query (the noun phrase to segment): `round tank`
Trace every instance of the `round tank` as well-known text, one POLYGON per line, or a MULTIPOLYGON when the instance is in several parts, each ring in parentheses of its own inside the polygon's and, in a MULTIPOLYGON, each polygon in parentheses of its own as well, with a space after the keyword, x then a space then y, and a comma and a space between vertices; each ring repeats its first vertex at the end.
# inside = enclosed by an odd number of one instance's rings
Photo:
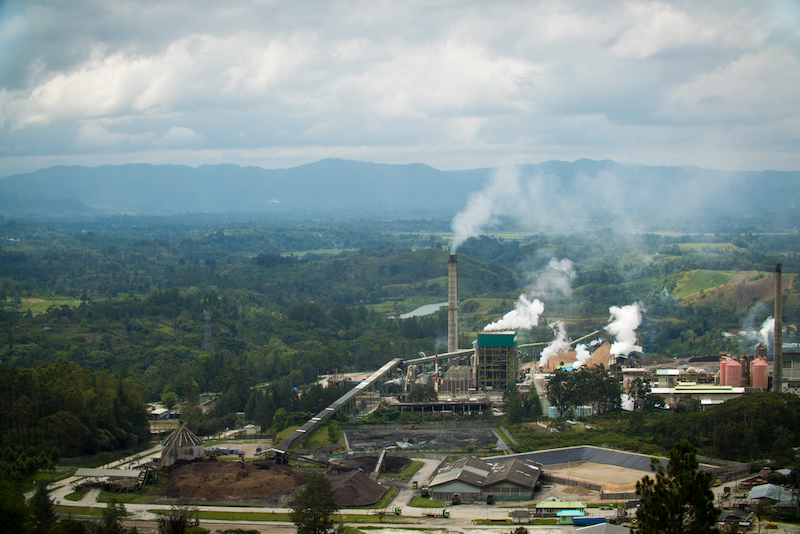
POLYGON ((751 364, 751 387, 755 388, 768 389, 768 378, 769 374, 768 369, 768 363, 760 357, 754 360, 751 364))
POLYGON ((725 371, 729 358, 725 358, 720 361, 719 382, 720 385, 726 385, 725 380, 725 371))
POLYGON ((735 387, 741 387, 742 383, 742 365, 738 362, 734 360, 730 360, 727 364, 725 368, 725 385, 735 387))

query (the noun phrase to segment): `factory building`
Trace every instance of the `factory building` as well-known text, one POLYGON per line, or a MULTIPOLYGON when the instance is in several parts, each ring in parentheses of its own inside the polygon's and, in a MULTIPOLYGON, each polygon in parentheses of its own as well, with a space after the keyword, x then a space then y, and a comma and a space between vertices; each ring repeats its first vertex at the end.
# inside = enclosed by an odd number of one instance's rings
POLYGON ((513 331, 505 331, 501 332, 478 332, 477 337, 474 362, 475 368, 476 386, 477 390, 506 390, 515 386, 518 373, 517 334, 513 331))
POLYGON ((519 457, 493 464, 472 456, 454 461, 440 468, 429 485, 433 499, 451 500, 454 494, 459 494, 461 501, 472 501, 485 500, 491 495, 493 500, 529 500, 540 477, 540 467, 519 457))

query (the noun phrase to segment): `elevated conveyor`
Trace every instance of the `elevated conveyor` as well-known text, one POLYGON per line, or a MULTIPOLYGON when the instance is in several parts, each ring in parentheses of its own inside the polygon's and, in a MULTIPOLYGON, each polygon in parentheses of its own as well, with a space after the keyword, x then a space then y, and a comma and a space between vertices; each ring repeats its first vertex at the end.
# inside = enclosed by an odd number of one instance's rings
POLYGON ((283 451, 288 451, 294 442, 306 437, 312 433, 323 423, 328 420, 331 416, 339 411, 352 400, 394 369, 402 364, 403 360, 399 358, 395 358, 387 363, 334 402, 284 439, 277 448, 283 451))

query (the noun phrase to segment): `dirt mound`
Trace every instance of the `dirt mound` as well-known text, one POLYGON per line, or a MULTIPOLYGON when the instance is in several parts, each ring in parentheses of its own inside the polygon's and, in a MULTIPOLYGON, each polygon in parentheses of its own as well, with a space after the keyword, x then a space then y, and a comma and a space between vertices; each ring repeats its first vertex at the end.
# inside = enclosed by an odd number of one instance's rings
POLYGON ((180 462, 169 472, 167 484, 158 490, 157 494, 172 498, 223 500, 258 499, 292 491, 296 487, 302 484, 302 478, 285 466, 278 465, 271 461, 263 460, 249 462, 201 460, 190 462, 180 462))
POLYGON ((368 506, 377 503, 388 489, 384 487, 372 480, 364 473, 357 471, 352 471, 344 473, 329 473, 327 476, 331 482, 332 487, 336 494, 336 500, 338 505, 344 508, 368 506))
MULTIPOLYGON (((365 473, 369 473, 373 471, 378 460, 378 456, 361 456, 359 457, 352 457, 343 461, 342 464, 355 469, 361 468, 365 473)), ((383 473, 400 473, 411 463, 410 459, 403 457, 386 455, 382 470, 383 473)))
POLYGON ((571 486, 563 490, 563 493, 573 495, 587 495, 593 492, 589 489, 580 485, 571 486))

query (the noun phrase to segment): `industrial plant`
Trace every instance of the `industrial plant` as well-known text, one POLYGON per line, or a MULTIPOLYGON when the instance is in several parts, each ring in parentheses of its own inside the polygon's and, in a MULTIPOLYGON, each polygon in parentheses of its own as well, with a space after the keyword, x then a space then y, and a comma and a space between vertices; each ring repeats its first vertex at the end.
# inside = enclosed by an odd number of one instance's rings
MULTIPOLYGON (((286 451, 296 442, 301 442, 335 413, 344 411, 355 418, 382 405, 402 411, 420 412, 430 416, 451 417, 466 414, 502 414, 504 409, 503 393, 513 388, 523 393, 535 388, 547 415, 555 416, 546 401, 547 382, 557 369, 569 371, 582 367, 601 366, 618 377, 625 393, 636 378, 650 385, 652 393, 662 396, 670 407, 689 397, 704 406, 718 404, 751 390, 781 389, 785 391, 800 390, 800 354, 780 354, 785 365, 776 367, 776 377, 770 376, 765 345, 757 344, 753 357, 723 354, 692 367, 642 367, 637 354, 644 350, 630 341, 623 346, 608 339, 614 329, 597 330, 574 341, 565 340, 546 357, 532 358, 521 350, 539 346, 540 350, 546 343, 519 344, 515 330, 478 331, 470 349, 458 348, 458 259, 455 253, 448 257, 448 352, 405 360, 393 359, 358 383, 339 399, 283 440, 277 449, 286 451), (409 400, 409 394, 416 383, 433 389, 435 398, 409 400), (783 379, 777 370, 784 366, 790 375, 783 379), (590 342, 592 352, 582 342, 590 342)), ((780 266, 776 264, 776 291, 780 291, 780 266)), ((591 415, 591 407, 578 407, 579 415, 591 415)), ((632 403, 623 395, 622 408, 632 409, 632 403)), ((336 377, 340 383, 348 377, 336 377)))

